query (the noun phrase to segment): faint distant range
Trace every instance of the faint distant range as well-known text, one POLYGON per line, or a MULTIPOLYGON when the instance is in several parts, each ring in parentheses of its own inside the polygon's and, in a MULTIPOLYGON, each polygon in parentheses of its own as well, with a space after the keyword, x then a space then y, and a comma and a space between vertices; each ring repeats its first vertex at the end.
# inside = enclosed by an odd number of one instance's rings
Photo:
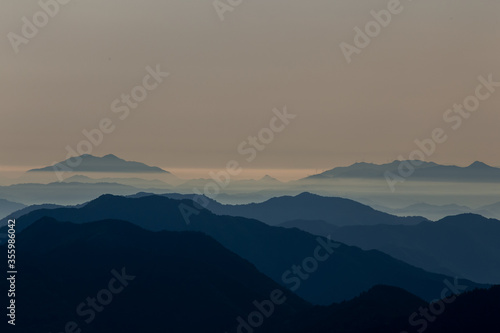
MULTIPOLYGON (((156 166, 149 166, 143 163, 123 160, 112 154, 109 154, 102 157, 93 156, 93 155, 86 154, 54 164, 59 164, 68 168, 73 172, 90 172, 113 173, 170 173, 156 166), (80 161, 79 163, 75 163, 75 159, 80 161)), ((54 172, 54 165, 36 169, 32 169, 27 172, 54 172)))
POLYGON ((168 194, 163 195, 173 199, 193 199, 199 202, 206 202, 207 209, 218 215, 239 216, 264 222, 270 225, 278 225, 284 222, 296 219, 313 220, 322 220, 338 226, 351 225, 399 224, 407 225, 419 223, 427 219, 418 216, 408 217, 399 217, 378 211, 368 206, 352 200, 334 197, 326 197, 305 192, 295 196, 287 196, 275 197, 264 202, 260 203, 254 203, 243 205, 223 205, 206 197, 197 197, 190 195, 168 194))
POLYGON ((399 161, 397 160, 391 163, 381 165, 363 162, 354 164, 346 167, 338 167, 319 174, 307 177, 301 180, 315 180, 338 179, 352 178, 363 179, 385 179, 385 173, 389 171, 396 175, 399 175, 398 168, 404 163, 412 165, 415 169, 414 173, 407 180, 419 180, 449 182, 500 182, 500 168, 490 166, 484 163, 477 161, 466 167, 462 167, 450 165, 441 165, 433 162, 413 161, 399 161), (418 163, 422 163, 418 166, 413 165, 418 163))
POLYGON ((94 184, 105 183, 115 183, 125 185, 133 186, 139 188, 150 188, 169 189, 173 188, 173 186, 161 180, 155 179, 150 180, 146 179, 131 177, 133 178, 115 178, 111 177, 101 178, 93 178, 82 175, 74 175, 63 180, 63 182, 68 183, 90 183, 94 184))
POLYGON ((13 202, 8 200, 2 199, 0 199, 0 218, 2 218, 8 215, 13 212, 20 210, 26 207, 26 205, 17 202, 13 202))
MULTIPOLYGON (((413 175, 398 187, 397 193, 391 193, 383 176, 386 171, 397 172, 400 161, 379 165, 368 163, 358 163, 345 167, 338 167, 325 172, 295 181, 282 182, 270 176, 280 177, 280 173, 258 179, 228 179, 219 172, 207 172, 205 179, 182 179, 163 169, 138 162, 128 161, 111 154, 100 157, 89 155, 80 156, 82 162, 69 172, 65 172, 63 177, 58 177, 52 166, 30 170, 18 178, 0 183, 0 198, 27 205, 48 203, 57 204, 75 204, 93 199, 102 194, 129 195, 139 192, 160 193, 172 192, 184 194, 204 194, 221 203, 232 204, 244 204, 262 202, 274 197, 296 195, 307 192, 328 196, 348 198, 361 202, 381 211, 400 216, 423 216, 432 220, 438 220, 445 216, 469 212, 478 213, 486 217, 500 218, 499 208, 495 206, 482 210, 487 205, 496 204, 500 195, 500 168, 492 167, 478 161, 467 167, 447 166, 429 162, 422 162, 413 175)), ((6 212, 13 210, 0 202, 0 207, 7 207, 6 212)), ((69 161, 61 161, 62 166, 69 161)))
POLYGON ((356 225, 342 226, 334 225, 324 220, 292 220, 279 225, 283 227, 296 228, 315 234, 323 236, 330 236, 337 241, 353 246, 357 246, 365 250, 379 250, 405 262, 432 272, 465 278, 484 283, 498 283, 500 279, 500 266, 497 261, 500 256, 500 245, 497 238, 500 233, 500 221, 495 219, 489 219, 473 214, 464 214, 453 216, 449 216, 436 222, 424 221, 416 225, 402 224, 356 225))
MULTIPOLYGON (((462 167, 451 165, 441 165, 433 162, 415 161, 396 161, 381 165, 370 163, 358 163, 345 167, 337 167, 324 172, 294 181, 283 183, 269 176, 256 180, 238 180, 232 179, 228 185, 234 188, 259 187, 282 187, 293 188, 297 186, 303 186, 304 182, 313 181, 311 182, 342 179, 375 180, 384 180, 387 172, 399 174, 398 169, 404 164, 413 166, 415 171, 407 180, 439 182, 475 182, 482 183, 486 182, 493 183, 500 182, 500 168, 490 166, 481 162, 475 162, 466 167, 462 167)), ((162 176, 154 187, 162 187, 166 185, 160 182, 165 181, 165 177, 170 177, 166 182, 171 185, 178 185, 182 183, 184 188, 202 187, 214 180, 220 182, 220 179, 192 179, 180 180, 171 173, 156 166, 150 166, 140 162, 127 161, 111 154, 100 157, 87 154, 63 161, 50 166, 29 170, 27 174, 55 172, 54 165, 59 165, 68 169, 65 176, 73 176, 78 173, 129 174, 157 174, 162 176), (173 182, 170 178, 176 178, 173 182)), ((144 187, 144 183, 129 181, 125 184, 144 187)), ((81 182, 95 182, 88 178, 81 182)), ((108 183, 112 179, 99 179, 108 183)), ((153 186, 153 181, 148 184, 153 186)), ((126 176, 131 179, 134 176, 126 176)))
MULTIPOLYGON (((468 182, 500 182, 500 168, 490 166, 482 162, 477 161, 466 167, 461 167, 453 165, 441 165, 433 162, 415 161, 401 161, 397 160, 388 164, 356 163, 346 167, 337 167, 327 171, 301 179, 298 181, 309 180, 345 179, 353 178, 360 179, 385 179, 385 172, 391 172, 398 175, 398 169, 403 164, 410 164, 415 168, 415 172, 408 179, 431 181, 468 182)), ((50 166, 29 170, 28 173, 41 172, 54 172, 54 165, 66 166, 74 173, 143 173, 172 174, 164 169, 139 162, 125 160, 111 154, 100 157, 87 154, 63 161, 50 166)), ((211 179, 192 179, 187 181, 186 185, 200 186, 211 179)), ((279 181, 269 176, 266 176, 259 181, 262 183, 278 185, 279 181)), ((248 185, 255 185, 254 180, 247 180, 248 185)), ((240 186, 246 185, 244 181, 238 180, 240 186)), ((288 185, 292 185, 296 182, 292 181, 288 185)))
POLYGON ((492 204, 484 205, 474 209, 466 206, 453 204, 443 205, 433 205, 425 203, 418 203, 402 208, 393 209, 381 206, 382 205, 371 205, 374 209, 398 216, 422 216, 434 221, 442 219, 448 216, 469 213, 477 214, 486 217, 500 220, 500 201, 492 204))
MULTIPOLYGON (((218 243, 255 266, 260 271, 284 287, 293 287, 296 283, 290 268, 310 256, 319 243, 331 256, 314 273, 299 280, 300 288, 295 287, 297 295, 314 304, 328 304, 352 298, 377 284, 385 284, 406 289, 427 300, 435 299, 441 295, 444 280, 452 277, 427 272, 404 263, 378 251, 364 251, 358 248, 330 242, 323 238, 318 241, 317 237, 303 231, 270 226, 255 219, 218 215, 203 209, 189 217, 190 224, 186 224, 186 215, 179 209, 180 205, 194 209, 193 201, 172 199, 157 195, 132 198, 104 195, 79 207, 35 210, 17 219, 16 232, 22 233, 32 226, 32 236, 27 237, 37 244, 41 244, 52 253, 66 254, 71 257, 67 249, 59 252, 46 244, 50 234, 64 246, 68 244, 83 244, 84 239, 91 239, 91 245, 97 244, 93 235, 97 235, 117 253, 131 253, 125 247, 122 251, 114 241, 124 235, 125 230, 130 230, 124 244, 130 244, 134 237, 142 239, 135 246, 144 249, 143 242, 152 242, 150 237, 142 238, 139 234, 146 233, 132 226, 125 226, 121 223, 111 225, 107 232, 97 224, 80 227, 68 223, 42 224, 36 222, 45 217, 50 217, 59 221, 69 221, 78 224, 107 220, 120 220, 130 222, 143 229, 151 231, 195 231, 204 233, 214 238, 218 243), (89 234, 84 230, 88 227, 94 230, 89 234), (67 227, 71 229, 67 234, 63 232, 67 227)), ((163 257, 177 247, 184 258, 190 253, 213 253, 212 258, 219 258, 218 262, 226 268, 233 265, 223 253, 207 252, 208 248, 192 246, 180 247, 176 245, 163 253, 163 257)), ((181 276, 176 280, 185 278, 204 280, 206 272, 196 272, 197 266, 185 261, 182 267, 189 269, 189 275, 181 276)), ((26 247, 27 251, 44 257, 44 253, 36 249, 26 247)), ((153 238, 166 245, 172 241, 161 236, 153 238)), ((215 263, 203 257, 206 267, 211 268, 215 263)), ((460 281, 469 286, 486 287, 469 281, 460 281)), ((146 250, 153 253, 163 247, 157 245, 146 250)), ((135 272, 152 265, 148 263, 136 267, 135 272)), ((232 293, 222 292, 225 302, 232 302, 227 296, 232 293)), ((170 272, 177 272, 181 266, 170 266, 170 272)), ((88 257, 93 257, 89 251, 79 249, 79 253, 86 253, 88 257)), ((182 238, 182 234, 168 236, 164 237, 182 238)), ((230 273, 238 281, 243 281, 236 274, 230 273)), ((104 248, 98 245, 95 254, 104 248)), ((199 237, 193 244, 197 244, 201 241, 199 237)), ((94 271, 88 266, 84 271, 94 271)), ((179 243, 192 242, 186 239, 179 243)), ((110 257, 101 253, 100 257, 110 257)), ((0 232, 6 231, 5 226, 0 232)), ((206 305, 200 309, 206 310, 206 305)))
MULTIPOLYGON (((473 209, 463 205, 452 204, 442 205, 435 205, 424 203, 417 203, 406 207, 394 209, 378 207, 379 210, 395 215, 400 216, 409 216, 416 215, 423 216, 429 219, 434 221, 439 220, 447 216, 453 215, 457 215, 466 213, 470 213, 474 211, 473 209)), ((500 218, 500 215, 496 216, 486 215, 482 214, 485 216, 490 217, 500 218)))
MULTIPOLYGON (((81 202, 90 200, 99 196, 105 193, 112 193, 118 195, 130 195, 138 192, 140 190, 135 187, 116 183, 78 183, 55 182, 47 184, 40 184, 32 183, 18 184, 7 186, 0 186, 0 198, 6 198, 10 201, 21 203, 26 205, 39 204, 47 204, 74 205, 81 202)), ((155 189, 147 189, 151 192, 155 192, 155 189)), ((160 189, 156 191, 164 191, 166 190, 160 189)))

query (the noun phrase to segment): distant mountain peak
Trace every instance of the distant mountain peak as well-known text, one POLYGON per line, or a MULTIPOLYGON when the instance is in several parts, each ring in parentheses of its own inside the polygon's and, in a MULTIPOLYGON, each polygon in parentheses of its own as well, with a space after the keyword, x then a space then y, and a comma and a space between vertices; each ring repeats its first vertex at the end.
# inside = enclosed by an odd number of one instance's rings
POLYGON ((303 192, 301 193, 297 195, 296 194, 296 198, 301 198, 316 197, 320 197, 319 195, 311 193, 312 192, 303 192))
POLYGON ((268 175, 265 175, 265 176, 258 180, 261 180, 259 181, 275 182, 280 182, 279 180, 275 178, 268 175))
POLYGON ((452 216, 448 216, 436 222, 437 223, 441 223, 448 222, 452 223, 467 222, 473 221, 477 223, 489 221, 495 221, 494 219, 490 219, 478 214, 472 213, 462 213, 464 214, 460 214, 452 216))
POLYGON ((102 157, 105 158, 112 159, 116 159, 123 160, 119 158, 115 155, 113 154, 112 154, 108 154, 102 157))
POLYGON ((482 162, 477 161, 466 167, 461 167, 454 165, 441 165, 434 162, 430 162, 419 160, 397 160, 381 165, 372 163, 360 162, 344 167, 338 167, 305 178, 302 180, 314 180, 350 178, 367 179, 385 179, 388 172, 398 175, 401 168, 411 168, 415 171, 412 174, 412 179, 436 181, 457 181, 500 182, 500 168, 496 168, 488 165, 482 162))
POLYGON ((478 161, 473 162, 470 166, 469 164, 468 168, 491 168, 491 166, 490 166, 485 163, 478 161))
MULTIPOLYGON (((83 155, 70 159, 73 160, 78 159, 81 162, 75 167, 71 167, 72 172, 99 172, 122 173, 170 173, 158 167, 147 165, 143 163, 131 161, 127 161, 116 156, 117 155, 110 154, 100 157, 88 154, 83 154, 83 155)), ((48 166, 38 169, 32 169, 27 172, 54 172, 54 166, 48 166)), ((56 164, 66 165, 70 166, 76 163, 73 161, 69 163, 69 159, 56 164)))

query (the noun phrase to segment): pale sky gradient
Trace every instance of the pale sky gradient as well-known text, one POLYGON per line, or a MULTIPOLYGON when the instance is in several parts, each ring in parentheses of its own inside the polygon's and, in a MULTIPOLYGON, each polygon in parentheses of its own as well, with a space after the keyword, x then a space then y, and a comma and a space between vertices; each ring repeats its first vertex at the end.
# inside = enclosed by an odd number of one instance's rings
POLYGON ((3 169, 41 167, 66 158, 65 145, 74 146, 83 139, 82 130, 95 128, 103 117, 112 119, 117 126, 92 153, 99 156, 111 153, 128 160, 135 160, 167 169, 222 168, 230 160, 238 160, 247 169, 287 169, 322 170, 359 161, 382 163, 395 160, 400 154, 406 156, 415 149, 414 140, 427 138, 435 127, 446 127, 450 137, 430 159, 439 163, 467 165, 478 159, 492 165, 500 165, 498 149, 500 138, 500 89, 455 132, 449 131, 442 119, 444 111, 474 92, 478 76, 491 74, 500 82, 500 0, 402 0, 404 10, 348 65, 338 45, 342 42, 353 43, 355 25, 362 27, 371 19, 370 10, 384 9, 389 1, 315 0, 245 0, 221 23, 211 1, 187 0, 74 0, 61 8, 59 13, 26 45, 21 45, 19 54, 15 54, 7 38, 9 32, 21 33, 22 16, 30 17, 40 9, 36 1, 2 0, 0 4, 0 116, 0 164, 3 169), (110 102, 142 82, 146 67, 157 65, 172 74, 123 122, 110 109, 110 102), (274 108, 285 107, 298 117, 250 164, 237 151, 238 144, 268 125, 274 108))

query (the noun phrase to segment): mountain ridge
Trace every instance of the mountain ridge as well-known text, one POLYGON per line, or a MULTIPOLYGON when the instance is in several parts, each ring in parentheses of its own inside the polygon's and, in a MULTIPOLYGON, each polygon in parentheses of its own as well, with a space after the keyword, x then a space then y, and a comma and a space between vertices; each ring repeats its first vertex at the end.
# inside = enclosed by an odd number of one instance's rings
POLYGON ((67 165, 72 172, 99 172, 122 173, 165 173, 170 174, 170 172, 154 166, 150 166, 140 162, 128 161, 120 158, 112 154, 108 154, 101 157, 88 154, 84 154, 77 157, 71 158, 57 163, 51 166, 28 170, 27 172, 54 172, 54 166, 59 165, 67 165), (69 161, 75 158, 81 160, 76 167, 69 167, 76 162, 69 161))
MULTIPOLYGON (((70 221, 74 223, 86 223, 99 220, 109 219, 126 220, 150 231, 198 231, 209 235, 225 247, 256 266, 258 270, 285 287, 290 288, 298 283, 300 287, 296 291, 297 295, 309 302, 317 304, 329 304, 351 298, 377 284, 385 284, 403 288, 420 297, 429 300, 437 297, 442 288, 442 281, 448 277, 444 275, 430 273, 393 258, 379 251, 364 251, 359 248, 340 244, 332 253, 327 262, 322 263, 319 269, 306 280, 290 280, 295 274, 283 276, 295 265, 299 264, 312 255, 321 242, 328 243, 327 238, 322 238, 297 229, 288 229, 270 226, 255 219, 218 215, 194 205, 192 200, 175 200, 160 196, 148 196, 137 198, 131 198, 109 195, 104 195, 79 208, 62 208, 34 211, 17 219, 17 230, 20 231, 44 216, 55 218, 60 221, 70 221)), ((468 280, 469 285, 481 286, 468 280)))
POLYGON ((495 219, 489 219, 477 214, 467 213, 454 216, 448 216, 436 222, 423 222, 417 225, 396 225, 352 226, 338 227, 315 221, 290 221, 280 225, 284 227, 297 228, 318 235, 331 235, 334 239, 347 244, 360 247, 365 250, 377 249, 403 261, 432 272, 451 275, 491 284, 500 283, 500 267, 497 262, 500 257, 500 246, 497 239, 500 232, 500 221, 495 219))
MULTIPOLYGON (((237 318, 255 311, 254 301, 262 302, 268 299, 274 290, 279 290, 285 302, 275 307, 272 318, 267 319, 264 325, 283 320, 310 305, 257 270, 254 265, 238 256, 204 233, 196 232, 147 231, 129 222, 116 220, 105 220, 80 224, 61 222, 51 218, 43 217, 18 234, 19 254, 22 258, 23 272, 17 278, 17 284, 21 286, 16 292, 17 312, 30 315, 18 320, 15 327, 17 332, 59 332, 67 327, 68 320, 74 320, 82 331, 99 333, 110 332, 157 332, 159 328, 176 332, 222 332, 238 325, 237 318), (95 294, 99 305, 102 288, 108 286, 113 275, 116 286, 122 284, 122 290, 113 296, 118 300, 111 303, 100 303, 105 310, 94 310, 95 320, 87 321, 87 316, 74 309, 95 294), (118 276, 121 271, 122 281, 118 276)), ((7 285, 8 281, 2 278, 1 286, 7 285)), ((6 269, 6 261, 0 265, 6 269)))
POLYGON ((371 179, 378 178, 384 179, 387 172, 399 175, 398 167, 402 164, 411 165, 415 170, 409 179, 435 181, 451 181, 462 182, 473 181, 484 182, 491 181, 500 182, 500 168, 490 166, 483 162, 476 161, 467 166, 463 167, 452 165, 441 165, 434 162, 411 160, 396 160, 390 163, 380 164, 362 162, 353 164, 345 167, 336 167, 318 174, 309 176, 301 179, 299 181, 347 178, 371 179))

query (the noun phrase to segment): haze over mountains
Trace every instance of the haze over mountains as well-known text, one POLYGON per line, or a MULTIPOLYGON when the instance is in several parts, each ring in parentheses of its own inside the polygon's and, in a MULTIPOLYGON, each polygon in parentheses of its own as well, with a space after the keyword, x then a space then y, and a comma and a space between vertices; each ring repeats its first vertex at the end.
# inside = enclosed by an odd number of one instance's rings
POLYGON ((8 215, 25 207, 26 207, 26 205, 19 203, 3 199, 0 199, 0 218, 2 218, 8 215))
POLYGON ((424 203, 418 203, 402 208, 390 208, 379 205, 372 205, 378 210, 399 216, 409 216, 416 215, 423 216, 431 220, 436 221, 452 215, 456 215, 470 213, 480 215, 489 218, 500 219, 500 202, 486 205, 475 208, 474 209, 463 205, 450 204, 444 205, 435 205, 424 203))
POLYGON ((341 242, 367 250, 376 249, 411 264, 433 272, 465 278, 484 283, 500 283, 500 245, 497 238, 500 233, 500 221, 471 214, 464 214, 455 216, 450 216, 436 222, 423 222, 417 225, 390 225, 384 224, 368 226, 352 226, 338 227, 323 221, 310 221, 302 220, 290 221, 280 225, 289 228, 297 228, 315 234, 324 236, 328 235, 341 242))
MULTIPOLYGON (((500 181, 500 168, 490 166, 482 162, 477 161, 466 167, 462 167, 451 165, 441 165, 433 162, 417 161, 402 161, 398 160, 385 164, 377 164, 361 162, 345 167, 336 167, 330 170, 303 178, 302 180, 322 180, 336 178, 384 179, 386 172, 399 173, 398 168, 403 163, 411 164, 416 171, 412 174, 411 179, 434 181, 473 182, 496 182, 500 181)), ((100 157, 86 154, 56 163, 50 166, 28 170, 28 172, 54 172, 60 169, 75 173, 87 173, 87 172, 98 173, 170 173, 162 168, 147 165, 143 163, 131 161, 127 161, 111 154, 100 157)), ((276 179, 266 174, 260 181, 265 181, 279 183, 276 179)))
MULTIPOLYGON (((78 165, 70 171, 63 172, 63 185, 58 181, 53 166, 30 170, 14 184, 10 186, 0 186, 0 198, 22 205, 41 204, 52 204, 73 205, 93 199, 102 194, 130 195, 140 192, 159 194, 167 192, 189 194, 195 192, 204 194, 206 186, 219 187, 217 195, 211 197, 221 203, 246 204, 265 201, 280 196, 295 195, 308 191, 326 196, 332 196, 348 198, 363 202, 380 211, 399 216, 421 216, 431 220, 438 220, 447 216, 465 213, 475 213, 491 218, 500 218, 500 206, 494 196, 500 195, 500 188, 494 185, 500 169, 488 166, 480 162, 476 162, 467 167, 447 166, 425 161, 395 194, 389 193, 383 174, 388 171, 396 172, 400 161, 382 165, 367 163, 357 163, 347 167, 340 167, 296 181, 282 182, 268 175, 258 180, 231 179, 226 183, 219 185, 220 179, 180 179, 168 171, 138 162, 127 161, 111 154, 101 157, 83 155, 71 161, 72 165, 79 161, 78 165), (484 179, 492 180, 485 183, 484 179)), ((18 209, 10 204, 0 202, 0 216, 5 216, 18 209)), ((234 213, 226 209, 225 214, 253 216, 242 211, 246 209, 242 206, 236 208, 240 211, 234 213)), ((308 216, 307 219, 329 220, 320 216, 314 217, 308 216)), ((57 163, 61 165, 69 164, 67 160, 57 163)), ((261 215, 257 218, 263 220, 270 219, 261 215)), ((251 210, 253 206, 246 206, 247 210, 251 210)), ((293 218, 279 221, 284 222, 293 218)))
POLYGON ((165 194, 165 196, 178 199, 183 198, 196 200, 198 203, 206 201, 206 208, 215 213, 221 215, 240 216, 259 220, 271 225, 278 225, 292 219, 313 219, 324 220, 335 225, 361 225, 384 224, 415 224, 426 220, 425 218, 419 217, 400 217, 377 211, 370 207, 351 200, 342 198, 325 197, 305 192, 295 196, 290 196, 276 197, 261 203, 254 203, 242 205, 223 205, 206 197, 203 198, 190 195, 181 196, 173 194, 165 194))
MULTIPOLYGON (((136 193, 138 189, 131 186, 114 183, 76 183, 54 182, 47 184, 41 184, 33 183, 19 184, 7 186, 0 186, 0 197, 8 197, 14 201, 29 205, 34 204, 50 204, 73 205, 90 200, 104 193, 110 193, 120 195, 127 195, 136 193)), ((149 189, 151 192, 155 189, 149 189)), ((162 192, 165 190, 157 190, 162 192)))
POLYGON ((397 160, 391 163, 378 165, 370 163, 356 163, 347 167, 338 167, 319 174, 306 177, 307 180, 319 180, 335 178, 385 179, 387 171, 396 175, 400 174, 398 168, 405 163, 416 170, 409 179, 445 182, 500 182, 500 168, 492 167, 484 163, 477 161, 466 167, 461 167, 450 165, 440 165, 433 162, 415 161, 399 161, 397 160))
MULTIPOLYGON (((217 187, 215 195, 211 197, 222 203, 243 204, 254 202, 261 202, 277 196, 296 195, 305 192, 310 192, 328 196, 343 197, 366 203, 379 210, 398 215, 418 215, 435 220, 445 217, 447 213, 454 214, 469 212, 481 213, 479 208, 497 203, 496 195, 500 196, 500 189, 494 180, 500 169, 477 162, 468 167, 445 166, 430 162, 424 162, 412 176, 398 186, 397 192, 391 194, 383 173, 389 171, 397 172, 398 161, 384 165, 378 165, 367 163, 357 163, 351 166, 336 168, 326 172, 295 181, 282 182, 269 175, 258 179, 242 179, 231 177, 228 181, 222 177, 217 178, 207 173, 207 177, 202 179, 180 179, 170 172, 138 162, 131 162, 109 154, 102 157, 87 155, 80 156, 82 162, 74 168, 64 169, 57 174, 52 166, 31 170, 18 179, 10 181, 12 185, 25 184, 47 184, 60 182, 94 184, 97 189, 94 196, 78 197, 61 187, 57 187, 52 184, 49 189, 37 189, 38 185, 33 185, 33 192, 46 191, 54 194, 52 198, 34 200, 31 189, 15 188, 0 188, 0 198, 7 199, 24 204, 41 204, 45 203, 66 204, 76 204, 84 200, 90 200, 101 194, 108 193, 124 195, 140 192, 160 193, 158 190, 187 194, 198 192, 205 194, 206 189, 217 187), (417 204, 422 204, 442 206, 458 205, 471 207, 470 211, 464 211, 459 208, 439 213, 419 214, 426 209, 416 207, 404 208, 417 204), (122 188, 115 189, 116 185, 109 185, 109 191, 103 191, 100 183, 112 183, 134 187, 129 191, 122 188), (484 177, 493 180, 488 182, 484 181, 484 177), (71 197, 78 200, 64 200, 71 197), (7 192, 13 193, 11 198, 7 192)), ((489 217, 500 218, 500 215, 489 214, 489 217)), ((58 165, 66 165, 69 161, 62 161, 58 165)), ((94 186, 85 185, 88 189, 94 186)))
POLYGON ((0 48, 2 105, 0 128, 0 314, 0 333, 500 333, 500 157, 498 153, 500 109, 500 0, 398 1, 210 0, 132 1, 0 0, 2 43, 0 48))
MULTIPOLYGON (((452 277, 426 272, 377 251, 363 251, 357 248, 339 244, 332 253, 330 258, 313 274, 305 280, 297 279, 293 273, 284 279, 283 276, 293 265, 300 264, 304 259, 313 255, 316 247, 327 240, 318 241, 316 237, 302 231, 269 226, 259 221, 239 217, 221 216, 215 215, 207 210, 199 210, 197 214, 191 211, 196 208, 190 200, 175 200, 159 196, 149 196, 137 198, 127 198, 116 196, 106 195, 88 203, 80 208, 62 208, 34 211, 17 219, 17 230, 21 231, 43 217, 51 217, 60 221, 70 221, 76 223, 84 223, 107 219, 126 220, 151 231, 201 231, 212 237, 227 248, 255 265, 263 273, 288 288, 298 284, 297 294, 312 303, 325 304, 349 299, 377 284, 383 284, 401 287, 429 301, 439 296, 443 280, 452 277), (185 221, 188 213, 189 220, 185 221)), ((468 285, 480 286, 469 281, 468 285)))
MULTIPOLYGON (((41 182, 38 177, 54 176, 49 167, 27 172, 25 180, 33 181, 0 187, 0 216, 0 235, 6 233, 8 219, 15 219, 24 274, 19 279, 19 311, 32 312, 35 308, 42 309, 18 326, 20 332, 61 330, 73 318, 80 328, 100 332, 115 330, 169 329, 175 332, 240 332, 251 331, 295 333, 317 332, 366 333, 411 330, 424 324, 408 319, 421 308, 431 307, 428 302, 468 290, 472 293, 457 298, 457 305, 436 327, 448 325, 467 308, 472 312, 481 300, 496 308, 498 287, 489 288, 500 283, 499 247, 500 221, 486 218, 500 213, 491 184, 481 181, 480 170, 495 174, 494 168, 477 163, 465 168, 441 166, 430 162, 420 169, 423 178, 412 178, 411 185, 394 194, 386 190, 385 180, 376 176, 387 167, 363 163, 295 181, 282 182, 270 176, 257 179, 231 179, 225 183, 223 178, 181 179, 165 170, 109 155, 98 157, 84 155, 81 170, 65 173, 62 182, 41 182), (74 310, 87 296, 98 292, 122 267, 135 277, 110 306, 88 323, 74 310), (454 197, 462 186, 484 191, 473 200, 474 191, 463 194, 467 205, 454 197), (272 304, 272 315, 265 316, 272 293, 278 290, 284 301, 272 304), (255 327, 248 323, 257 308, 266 320, 255 327), (453 176, 469 174, 467 182, 456 182, 445 176, 447 167, 453 176), (213 189, 218 186, 218 192, 206 193, 207 183, 213 189), (437 198, 451 202, 443 205, 437 198), (147 306, 138 306, 144 298, 147 306)), ((492 321, 490 314, 474 312, 475 317, 487 323, 492 321)), ((0 238, 1 250, 8 238, 0 238)), ((470 327, 470 321, 464 320, 464 327, 470 327)))
MULTIPOLYGON (((11 202, 0 202, 0 217, 4 217, 17 210, 23 205, 42 204, 74 205, 94 199, 102 194, 131 195, 140 192, 159 194, 166 192, 188 194, 196 192, 204 194, 206 186, 219 187, 219 193, 213 196, 212 209, 218 213, 253 217, 266 221, 274 219, 261 209, 254 212, 251 204, 256 202, 261 203, 270 199, 290 195, 295 196, 307 190, 324 196, 349 198, 365 203, 379 211, 402 217, 411 216, 420 216, 432 220, 438 220, 450 215, 473 213, 487 217, 500 219, 500 206, 495 196, 500 194, 500 188, 493 182, 488 183, 481 180, 486 174, 489 180, 500 170, 478 162, 468 167, 445 166, 430 162, 424 162, 418 169, 420 176, 416 173, 394 194, 389 192, 383 176, 384 171, 392 170, 398 166, 398 161, 384 165, 378 165, 367 163, 357 163, 348 167, 341 167, 297 181, 282 182, 268 175, 258 180, 230 179, 227 184, 219 185, 220 180, 210 178, 202 179, 180 179, 168 171, 138 162, 132 162, 109 154, 102 157, 87 155, 80 156, 81 162, 72 172, 66 171, 62 182, 56 181, 57 177, 53 167, 48 167, 30 170, 14 184, 9 186, 0 186, 0 198, 11 202), (242 205, 237 207, 226 206, 223 211, 216 211, 219 207, 218 202, 242 205), (450 175, 454 177, 460 175, 460 182, 451 182, 450 175)), ((290 214, 287 218, 277 221, 279 223, 294 219, 312 219, 329 221, 335 218, 322 216, 321 209, 309 216, 290 214)), ((337 220, 342 219, 346 224, 356 216, 340 216, 340 211, 336 211, 337 220)), ((58 164, 64 165, 68 161, 63 161, 58 164)))
POLYGON ((146 189, 150 188, 161 189, 172 189, 174 186, 165 182, 161 180, 156 179, 148 180, 150 179, 132 178, 115 178, 111 177, 101 178, 92 178, 87 176, 81 175, 74 175, 63 180, 63 182, 68 183, 90 183, 94 184, 101 183, 115 183, 132 186, 139 188, 146 189))

